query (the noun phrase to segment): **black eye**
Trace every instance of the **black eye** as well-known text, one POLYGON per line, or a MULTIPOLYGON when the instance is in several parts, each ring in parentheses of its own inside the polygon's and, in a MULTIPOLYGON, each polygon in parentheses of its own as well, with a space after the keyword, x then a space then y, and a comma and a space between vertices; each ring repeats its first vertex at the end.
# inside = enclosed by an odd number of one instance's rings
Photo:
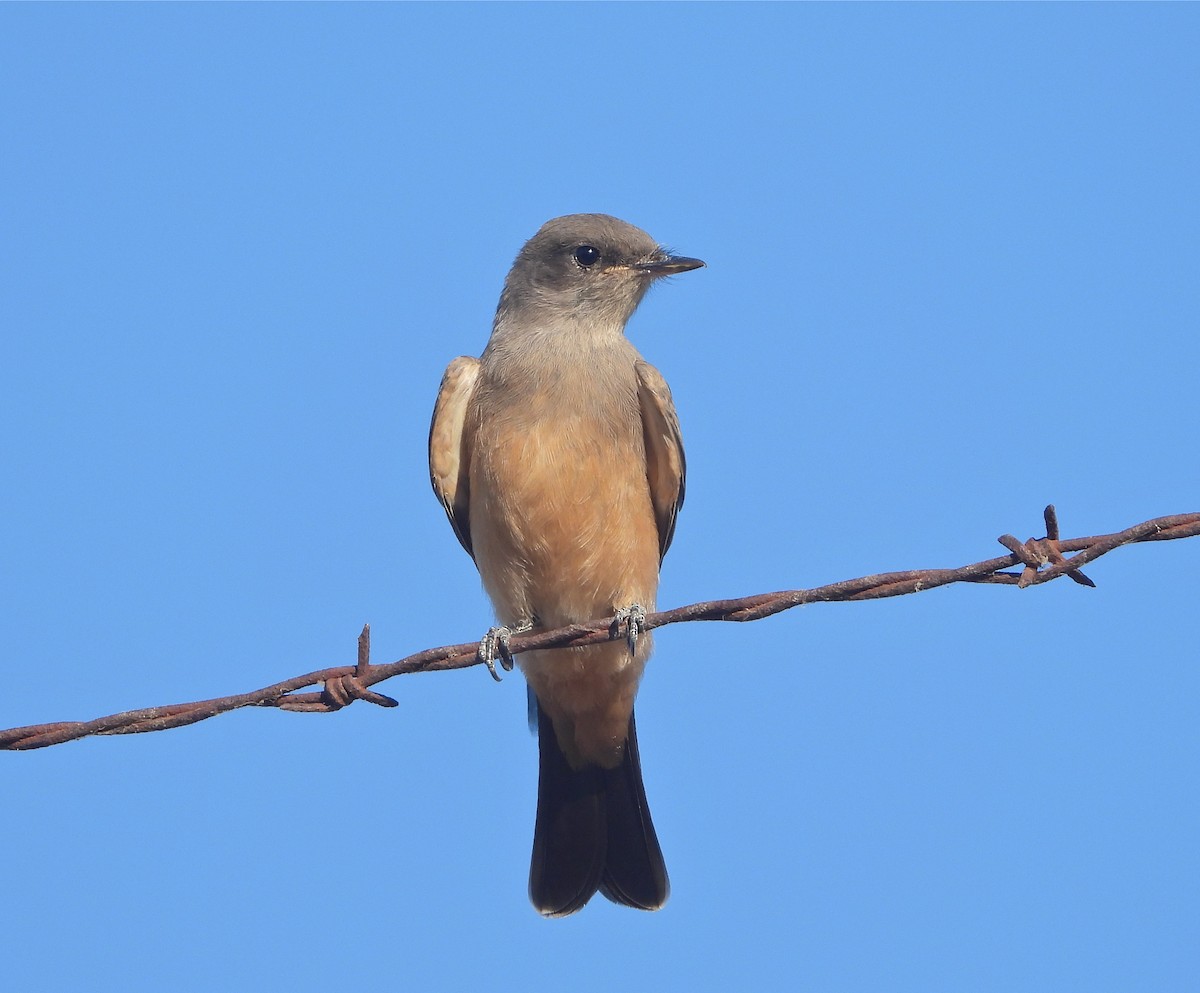
POLYGON ((600 252, 595 247, 588 245, 582 245, 574 250, 573 257, 578 264, 584 268, 589 268, 596 263, 600 256, 600 252))

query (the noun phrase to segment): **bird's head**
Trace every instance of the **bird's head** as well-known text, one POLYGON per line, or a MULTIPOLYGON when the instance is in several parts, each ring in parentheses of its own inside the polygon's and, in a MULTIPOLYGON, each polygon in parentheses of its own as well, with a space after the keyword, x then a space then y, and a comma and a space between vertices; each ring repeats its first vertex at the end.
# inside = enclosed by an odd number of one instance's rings
POLYGON ((656 279, 704 266, 702 260, 674 255, 659 246, 646 232, 615 217, 603 214, 572 214, 550 220, 523 246, 508 275, 497 316, 498 323, 506 316, 520 315, 525 319, 535 318, 540 322, 556 318, 572 322, 584 321, 622 329, 656 279))

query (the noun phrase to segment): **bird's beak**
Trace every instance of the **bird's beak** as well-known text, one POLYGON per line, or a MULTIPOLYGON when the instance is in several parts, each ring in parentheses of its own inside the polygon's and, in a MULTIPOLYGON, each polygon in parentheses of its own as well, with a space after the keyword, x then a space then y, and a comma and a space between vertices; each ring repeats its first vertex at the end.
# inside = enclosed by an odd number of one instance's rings
POLYGON ((705 263, 701 260, 683 256, 663 255, 633 265, 634 269, 654 277, 667 276, 704 267, 705 263))

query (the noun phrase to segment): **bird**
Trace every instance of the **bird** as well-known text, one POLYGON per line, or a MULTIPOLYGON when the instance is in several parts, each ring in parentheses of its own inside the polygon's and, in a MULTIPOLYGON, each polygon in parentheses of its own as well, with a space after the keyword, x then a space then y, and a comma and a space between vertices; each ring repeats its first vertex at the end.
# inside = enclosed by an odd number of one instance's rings
POLYGON ((490 667, 497 655, 511 668, 508 640, 512 633, 614 616, 628 637, 589 646, 524 652, 517 659, 530 693, 530 720, 538 736, 539 776, 528 896, 539 913, 552 918, 575 914, 598 891, 615 903, 650 911, 664 906, 670 882, 645 795, 634 718, 634 700, 652 645, 643 620, 655 607, 661 560, 670 546, 685 492, 686 463, 677 414, 667 382, 625 336, 626 324, 656 280, 705 266, 701 260, 673 254, 634 225, 607 214, 583 213, 549 219, 520 250, 505 280, 488 342, 480 357, 460 356, 448 364, 438 392, 429 435, 430 480, 459 541, 474 561, 499 622, 481 642, 480 654, 490 667))

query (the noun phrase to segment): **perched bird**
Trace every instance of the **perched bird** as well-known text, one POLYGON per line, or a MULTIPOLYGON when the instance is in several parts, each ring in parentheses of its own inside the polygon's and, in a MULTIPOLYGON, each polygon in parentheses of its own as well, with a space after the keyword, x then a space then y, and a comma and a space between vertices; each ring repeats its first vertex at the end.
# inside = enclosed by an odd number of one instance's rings
POLYGON ((522 247, 506 279, 488 343, 480 359, 459 356, 447 367, 436 402, 429 442, 431 481, 459 540, 475 562, 500 623, 480 644, 484 658, 505 657, 510 633, 616 616, 630 637, 593 646, 526 652, 518 660, 529 685, 539 740, 539 788, 529 889, 533 905, 546 917, 564 916, 580 910, 598 889, 613 902, 648 910, 660 909, 669 895, 668 877, 644 792, 633 715, 634 698, 651 648, 651 637, 639 628, 646 611, 654 610, 661 558, 669 547, 684 496, 685 460, 676 411, 666 382, 624 336, 626 323, 655 279, 704 266, 700 260, 669 254, 642 230, 607 214, 575 214, 550 220, 522 247))

